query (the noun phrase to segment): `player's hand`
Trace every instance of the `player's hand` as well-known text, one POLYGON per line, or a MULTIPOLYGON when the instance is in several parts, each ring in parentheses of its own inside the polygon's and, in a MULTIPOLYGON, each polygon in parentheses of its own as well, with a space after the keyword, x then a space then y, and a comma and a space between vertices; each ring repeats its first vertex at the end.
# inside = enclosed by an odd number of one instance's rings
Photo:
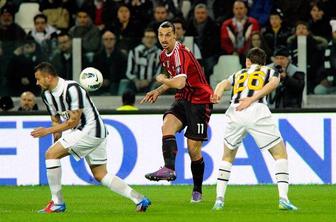
POLYGON ((242 110, 247 108, 253 103, 253 99, 250 97, 245 97, 247 98, 243 98, 239 100, 239 104, 236 108, 236 111, 242 111, 242 110))
POLYGON ((153 90, 149 92, 145 95, 145 96, 140 102, 140 104, 147 103, 155 103, 155 102, 160 94, 159 94, 158 90, 153 90))
POLYGON ((35 138, 39 138, 49 134, 49 130, 46 128, 40 127, 35 129, 31 132, 31 136, 33 136, 35 138))
POLYGON ((156 76, 156 81, 161 83, 165 83, 163 82, 167 79, 166 75, 162 74, 160 74, 156 76))
POLYGON ((221 98, 219 98, 221 97, 216 94, 214 94, 210 96, 210 101, 215 104, 218 104, 219 103, 221 98))

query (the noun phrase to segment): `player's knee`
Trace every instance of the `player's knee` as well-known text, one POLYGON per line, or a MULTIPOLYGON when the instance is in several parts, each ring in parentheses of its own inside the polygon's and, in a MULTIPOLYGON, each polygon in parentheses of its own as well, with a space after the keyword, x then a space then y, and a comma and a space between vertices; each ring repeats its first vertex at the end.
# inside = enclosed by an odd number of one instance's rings
POLYGON ((162 135, 175 135, 176 131, 173 131, 175 130, 171 127, 166 126, 168 125, 164 125, 161 127, 162 135))
POLYGON ((55 151, 54 153, 52 149, 48 149, 45 154, 45 159, 57 159, 57 155, 55 153, 55 151))

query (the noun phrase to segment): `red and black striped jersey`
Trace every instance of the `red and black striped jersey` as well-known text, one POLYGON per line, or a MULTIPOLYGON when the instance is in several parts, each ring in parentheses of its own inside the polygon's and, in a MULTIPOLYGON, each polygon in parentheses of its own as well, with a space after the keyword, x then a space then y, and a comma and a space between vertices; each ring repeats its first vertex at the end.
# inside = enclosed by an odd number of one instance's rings
POLYGON ((201 66, 189 49, 179 42, 176 42, 174 49, 168 54, 165 48, 160 55, 160 61, 162 65, 170 75, 170 79, 179 76, 186 76, 186 84, 184 88, 177 90, 175 97, 176 100, 184 99, 194 104, 203 104, 210 103, 210 96, 212 93, 212 89, 208 83, 205 76, 204 72, 201 66))

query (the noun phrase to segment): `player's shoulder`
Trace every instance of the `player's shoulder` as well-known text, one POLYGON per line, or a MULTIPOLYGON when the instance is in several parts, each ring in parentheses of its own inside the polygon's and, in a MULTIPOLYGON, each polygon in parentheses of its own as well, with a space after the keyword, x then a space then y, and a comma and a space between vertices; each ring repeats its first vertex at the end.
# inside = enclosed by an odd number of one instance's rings
POLYGON ((159 55, 160 59, 163 59, 167 57, 166 54, 166 49, 163 49, 160 53, 159 55))
POLYGON ((77 82, 73 80, 67 80, 65 81, 68 87, 69 88, 74 86, 77 87, 81 85, 77 82))
POLYGON ((234 73, 235 74, 240 74, 248 72, 248 68, 243 68, 234 73))
POLYGON ((274 70, 272 67, 263 65, 262 67, 261 65, 261 69, 269 71, 267 70, 274 70))
POLYGON ((191 53, 191 51, 187 46, 180 42, 178 42, 177 45, 177 50, 180 52, 184 52, 191 53))

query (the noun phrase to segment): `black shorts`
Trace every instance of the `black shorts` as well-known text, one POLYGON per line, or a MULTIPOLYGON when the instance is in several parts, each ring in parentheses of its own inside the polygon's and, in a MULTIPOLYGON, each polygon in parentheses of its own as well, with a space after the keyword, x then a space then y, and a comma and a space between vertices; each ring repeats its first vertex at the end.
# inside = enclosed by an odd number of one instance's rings
POLYGON ((173 103, 169 110, 164 113, 163 119, 168 114, 172 114, 176 117, 182 122, 183 126, 180 131, 187 127, 185 134, 185 138, 186 137, 193 140, 202 141, 207 141, 207 132, 208 124, 213 107, 212 104, 192 104, 191 102, 184 100, 178 100, 173 103))

